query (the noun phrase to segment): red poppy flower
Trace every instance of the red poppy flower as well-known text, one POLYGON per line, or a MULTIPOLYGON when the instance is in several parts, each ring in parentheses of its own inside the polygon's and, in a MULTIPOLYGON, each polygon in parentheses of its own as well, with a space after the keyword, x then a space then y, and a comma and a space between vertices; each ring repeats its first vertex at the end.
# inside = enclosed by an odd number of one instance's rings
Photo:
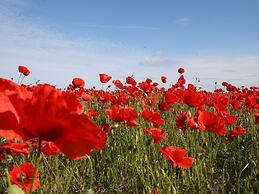
MULTIPOLYGON (((29 193, 30 189, 30 185, 33 175, 34 170, 34 166, 33 163, 29 162, 25 163, 22 163, 20 166, 14 165, 9 173, 10 175, 10 177, 11 183, 16 185, 23 189, 26 192, 24 193, 29 193)), ((33 188, 32 186, 32 191, 34 191, 40 187, 39 172, 38 170, 36 173, 36 175, 34 181, 33 188)))
POLYGON ((83 94, 82 92, 81 97, 84 101, 90 102, 92 100, 92 96, 88 94, 84 93, 83 94))
POLYGON ((185 86, 183 85, 187 82, 186 81, 183 75, 181 75, 178 79, 177 83, 173 86, 176 87, 180 87, 185 86))
POLYGON ((179 68, 178 71, 178 73, 182 74, 186 71, 182 68, 179 68))
POLYGON ((152 89, 151 86, 153 86, 149 83, 147 82, 143 82, 139 83, 139 88, 143 90, 144 92, 148 94, 151 93, 152 89))
POLYGON ((93 108, 90 108, 88 112, 87 113, 88 116, 97 117, 100 115, 97 111, 96 113, 93 108))
POLYGON ((117 88, 122 89, 123 89, 123 85, 120 80, 114 80, 113 83, 117 88))
POLYGON ((28 68, 24 66, 19 66, 18 68, 19 72, 23 74, 24 76, 28 76, 30 74, 30 70, 28 68))
POLYGON ((165 100, 168 104, 173 104, 180 101, 180 99, 176 94, 174 91, 167 91, 164 96, 165 100))
POLYGON ((178 166, 182 168, 190 168, 192 165, 195 159, 191 157, 185 157, 185 156, 188 151, 184 149, 182 149, 176 146, 164 146, 160 151, 165 157, 173 166, 174 167, 178 166))
POLYGON ((164 84, 165 83, 167 82, 167 78, 165 76, 161 76, 161 80, 164 84))
POLYGON ((41 149, 43 154, 47 156, 56 155, 62 152, 60 150, 53 142, 48 142, 44 141, 43 143, 42 141, 42 149, 41 149))
POLYGON ((246 131, 243 127, 239 126, 235 126, 232 131, 231 130, 227 138, 227 142, 229 143, 236 137, 240 135, 242 135, 246 133, 246 131))
POLYGON ((222 86, 227 86, 228 84, 228 83, 224 81, 223 83, 222 81, 222 86))
POLYGON ((99 74, 100 79, 101 83, 105 83, 109 82, 112 77, 106 74, 99 74))
POLYGON ((187 89, 184 91, 183 102, 188 105, 192 107, 197 107, 202 106, 205 102, 203 95, 201 92, 197 92, 195 87, 191 84, 189 84, 187 89))
POLYGON ((126 76, 126 82, 127 84, 136 85, 137 83, 133 77, 128 76, 127 78, 126 76))
POLYGON ((187 112, 182 112, 181 115, 177 116, 175 120, 176 122, 176 126, 181 129, 184 130, 186 130, 187 119, 188 117, 187 116, 187 112))
POLYGON ((158 109, 161 111, 165 111, 170 110, 171 106, 170 104, 163 102, 159 102, 158 105, 158 109))
POLYGON ((74 78, 72 82, 73 86, 77 88, 83 88, 85 84, 84 80, 81 78, 74 78))
POLYGON ((8 154, 13 156, 26 155, 30 153, 29 149, 29 145, 26 143, 20 143, 14 142, 10 140, 11 141, 7 141, 1 144, 0 145, 0 153, 1 151, 4 155, 8 154))
POLYGON ((194 117, 190 114, 188 114, 187 118, 187 122, 190 128, 195 129, 193 128, 197 128, 198 124, 197 123, 194 119, 194 117))
POLYGON ((149 129, 145 129, 144 131, 148 134, 152 136, 154 140, 154 143, 157 143, 166 138, 163 134, 165 133, 165 130, 163 129, 156 128, 153 128, 149 129))
POLYGON ((145 82, 148 82, 146 83, 151 84, 152 83, 152 79, 148 78, 147 78, 145 82))
POLYGON ((152 122, 152 124, 156 127, 157 127, 163 124, 164 122, 164 121, 161 116, 158 112, 156 112, 146 109, 144 109, 141 114, 142 114, 142 117, 148 122, 152 122))
POLYGON ((153 114, 154 113, 150 110, 146 109, 144 109, 141 114, 141 115, 147 122, 151 122, 153 114))
POLYGON ((188 126, 193 129, 194 128, 198 127, 197 126, 197 124, 194 119, 190 112, 183 112, 182 114, 177 117, 176 118, 176 126, 181 129, 184 130, 186 130, 187 126, 188 126))
POLYGON ((235 110, 240 110, 241 109, 241 105, 240 101, 236 100, 231 100, 230 102, 232 106, 235 110))
POLYGON ((152 119, 151 121, 154 127, 158 127, 164 124, 164 120, 158 112, 153 112, 152 119))
MULTIPOLYGON (((83 107, 78 99, 76 94, 69 92, 62 92, 49 85, 45 84, 21 90, 13 91, 5 90, 4 93, 0 93, 0 133, 2 137, 8 138, 12 138, 14 137, 22 139, 40 138, 40 139, 53 142, 69 159, 78 159, 86 155, 90 155, 93 150, 98 148, 105 144, 106 140, 103 135, 104 132, 85 114, 83 114, 83 107), (9 92, 11 94, 4 94, 9 92)), ((0 83, 6 83, 1 78, 0 83)))
POLYGON ((229 135, 231 136, 235 136, 242 135, 246 133, 246 131, 243 127, 239 126, 235 126, 232 131, 230 131, 229 135))
POLYGON ((135 120, 138 116, 136 110, 130 107, 123 107, 119 105, 115 105, 110 109, 106 109, 105 112, 111 120, 115 121, 116 122, 123 122, 125 121, 127 125, 132 126, 138 125, 137 121, 135 120))
MULTIPOLYGON (((52 155, 56 155, 62 152, 60 150, 53 142, 47 142, 49 141, 42 140, 42 145, 41 150, 43 154, 47 156, 52 155)), ((35 149, 38 149, 38 138, 33 138, 35 139, 31 139, 27 141, 25 142, 29 144, 35 149)))
POLYGON ((235 123, 235 121, 236 123, 238 119, 238 115, 231 115, 227 112, 225 112, 224 114, 223 112, 223 116, 225 120, 225 124, 231 125, 235 123))
POLYGON ((152 86, 157 87, 159 84, 157 82, 153 82, 152 86))
POLYGON ((198 126, 200 130, 209 130, 213 132, 214 133, 218 134, 222 136, 224 136, 226 132, 225 123, 224 119, 218 115, 212 112, 203 111, 199 111, 198 120, 198 126))

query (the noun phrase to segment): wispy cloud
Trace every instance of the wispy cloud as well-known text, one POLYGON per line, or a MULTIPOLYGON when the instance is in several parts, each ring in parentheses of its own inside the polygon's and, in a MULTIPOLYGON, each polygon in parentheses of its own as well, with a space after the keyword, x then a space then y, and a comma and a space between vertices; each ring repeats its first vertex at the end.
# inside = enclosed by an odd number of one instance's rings
MULTIPOLYGON (((186 56, 184 60, 189 66, 190 75, 199 77, 202 83, 207 84, 206 79, 214 77, 215 79, 210 81, 212 85, 216 80, 219 84, 223 81, 227 81, 231 83, 239 86, 244 85, 248 86, 249 85, 259 85, 259 77, 253 76, 246 76, 251 74, 251 72, 257 72, 259 65, 259 58, 256 56, 246 56, 248 55, 240 56, 219 56, 215 55, 207 56, 209 55, 204 56, 200 55, 201 56, 186 56)), ((189 75, 188 70, 186 75, 189 75)))
POLYGON ((38 79, 43 81, 64 86, 68 84, 74 76, 87 77, 91 85, 97 82, 98 73, 105 71, 105 72, 120 75, 117 71, 118 67, 122 65, 136 64, 142 58, 144 54, 131 48, 124 44, 106 39, 101 39, 76 37, 72 37, 42 24, 37 20, 19 15, 19 6, 15 7, 9 5, 0 4, 0 68, 1 66, 0 76, 9 77, 15 76, 17 65, 24 64, 28 66, 32 71, 33 80, 38 79))
POLYGON ((178 67, 184 62, 182 62, 179 60, 173 59, 164 55, 162 52, 158 51, 152 54, 153 55, 148 55, 143 58, 139 63, 141 66, 152 67, 162 68, 169 67, 178 67))
POLYGON ((175 19, 174 22, 176 24, 184 25, 185 26, 189 24, 191 20, 189 17, 183 17, 181 18, 175 19))
POLYGON ((117 29, 134 30, 160 30, 160 28, 158 27, 149 26, 139 25, 95 25, 97 24, 93 25, 88 25, 82 24, 84 25, 80 25, 81 27, 92 28, 96 28, 113 29, 117 29))
MULTIPOLYGON (((103 38, 99 39, 88 37, 75 37, 59 31, 48 26, 35 19, 26 17, 20 14, 21 8, 27 5, 21 3, 17 6, 13 0, 11 4, 6 0, 2 0, 0 6, 0 76, 8 78, 13 77, 17 77, 17 65, 24 64, 30 68, 32 73, 26 80, 30 83, 39 79, 43 82, 46 82, 63 87, 69 84, 73 77, 82 77, 86 79, 87 86, 91 86, 99 83, 98 74, 102 72, 107 73, 112 75, 114 79, 123 79, 128 75, 134 74, 136 79, 140 80, 146 77, 151 77, 156 81, 160 82, 160 76, 164 75, 168 77, 169 83, 176 81, 178 77, 177 69, 180 65, 185 68, 187 81, 195 83, 196 76, 201 80, 200 85, 207 88, 213 88, 215 80, 219 83, 223 81, 228 81, 234 84, 241 85, 259 85, 259 77, 255 74, 251 75, 251 72, 257 72, 259 65, 259 56, 208 56, 208 54, 196 56, 174 56, 167 53, 147 51, 147 49, 139 49, 111 40, 103 38)), ((155 27, 143 26, 116 26, 121 28, 155 30, 155 27)), ((191 20, 187 18, 180 18, 177 23, 187 23, 191 20)), ((109 25, 103 28, 107 28, 114 27, 109 25)), ((93 27, 102 27, 95 24, 93 27)), ((27 2, 21 0, 16 2, 27 2)))

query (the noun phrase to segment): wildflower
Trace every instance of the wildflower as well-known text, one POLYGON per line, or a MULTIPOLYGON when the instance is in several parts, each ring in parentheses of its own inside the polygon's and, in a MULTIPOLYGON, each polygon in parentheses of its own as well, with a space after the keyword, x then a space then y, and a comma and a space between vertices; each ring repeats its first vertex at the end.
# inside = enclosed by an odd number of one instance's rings
POLYGON ((85 84, 84 80, 81 78, 74 78, 72 82, 73 86, 77 88, 83 88, 85 84))
POLYGON ((165 76, 161 76, 161 80, 164 84, 165 83, 167 82, 167 78, 165 76))
POLYGON ((165 130, 163 129, 156 128, 153 128, 149 129, 145 129, 144 131, 148 134, 152 136, 154 140, 154 143, 157 143, 166 138, 163 134, 165 133, 165 130))
POLYGON ((200 111, 198 117, 198 125, 199 129, 203 131, 204 130, 209 130, 214 133, 218 134, 222 136, 224 136, 226 132, 225 123, 224 119, 215 113, 206 111, 200 111))
MULTIPOLYGON (((11 183, 16 185, 23 189, 26 192, 24 193, 29 193, 30 189, 30 185, 33 175, 34 170, 34 166, 33 163, 29 162, 24 162, 26 163, 22 163, 20 166, 14 165, 9 173, 10 175, 10 177, 11 183)), ((36 174, 33 185, 32 190, 33 191, 34 191, 40 187, 39 171, 37 171, 36 174)))
POLYGON ((185 157, 185 156, 188 151, 186 149, 182 149, 176 146, 164 146, 160 151, 165 157, 173 166, 174 167, 178 166, 182 168, 190 168, 192 165, 194 161, 194 158, 190 157, 185 157))
POLYGON ((179 68, 178 71, 178 73, 182 74, 186 71, 182 68, 179 68))
POLYGON ((109 82, 112 77, 106 74, 99 74, 100 79, 101 83, 105 83, 109 82))
POLYGON ((69 159, 78 159, 86 155, 90 155, 93 150, 101 147, 105 144, 106 140, 104 133, 87 115, 83 113, 83 107, 76 94, 66 91, 66 92, 55 89, 54 87, 46 84, 36 86, 28 88, 19 87, 16 89, 8 90, 11 84, 4 79, 0 79, 0 85, 4 84, 8 85, 0 92, 0 132, 1 136, 10 139, 15 138, 23 140, 26 140, 34 138, 39 138, 43 140, 53 142, 69 159))
POLYGON ((19 66, 18 68, 19 72, 23 74, 24 76, 28 76, 30 74, 30 70, 28 68, 24 66, 19 66))

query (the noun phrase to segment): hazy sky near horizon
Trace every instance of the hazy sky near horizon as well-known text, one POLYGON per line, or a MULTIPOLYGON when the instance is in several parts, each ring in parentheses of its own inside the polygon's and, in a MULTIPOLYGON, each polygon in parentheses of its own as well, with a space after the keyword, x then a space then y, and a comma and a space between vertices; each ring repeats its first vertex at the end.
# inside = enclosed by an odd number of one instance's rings
POLYGON ((99 85, 99 73, 108 73, 115 79, 123 79, 127 76, 133 74, 136 79, 140 81, 148 77, 159 83, 161 74, 167 76, 169 83, 175 82, 178 77, 177 71, 178 67, 184 67, 186 71, 185 75, 188 81, 194 83, 196 78, 202 80, 198 85, 207 88, 212 88, 215 81, 219 82, 226 81, 238 85, 252 85, 259 86, 259 0, 220 0, 216 1, 204 0, 190 1, 184 0, 180 1, 172 0, 129 0, 125 1, 115 0, 97 0, 93 1, 87 0, 0 0, 0 77, 9 78, 13 77, 17 80, 19 76, 17 69, 18 65, 23 64, 31 70, 31 75, 26 78, 25 83, 32 83, 39 79, 43 83, 50 83, 59 87, 65 87, 70 83, 73 77, 81 77, 85 79, 87 86, 99 85))

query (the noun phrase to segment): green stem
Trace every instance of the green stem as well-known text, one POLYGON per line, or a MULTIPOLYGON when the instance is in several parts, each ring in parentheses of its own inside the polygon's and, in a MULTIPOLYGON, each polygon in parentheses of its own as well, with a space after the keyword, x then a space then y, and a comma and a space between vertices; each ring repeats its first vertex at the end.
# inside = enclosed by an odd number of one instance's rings
POLYGON ((32 194, 32 190, 36 175, 36 171, 37 172, 40 160, 41 150, 42 145, 42 141, 39 137, 38 146, 36 157, 35 161, 36 159, 36 161, 34 170, 32 179, 30 185, 30 189, 29 194, 32 194))
POLYGON ((7 168, 5 168, 5 171, 7 179, 8 187, 12 186, 11 185, 11 183, 9 173, 7 168))
POLYGON ((20 73, 18 81, 18 84, 20 84, 21 73, 20 73))
POLYGON ((72 171, 69 176, 67 181, 65 182, 67 182, 66 185, 64 194, 67 194, 68 192, 70 183, 73 176, 73 175, 72 171))
POLYGON ((89 161, 90 167, 90 188, 92 188, 93 182, 93 165, 90 157, 88 155, 87 157, 89 161))
POLYGON ((23 75, 21 81, 21 85, 25 77, 25 75, 23 75))

